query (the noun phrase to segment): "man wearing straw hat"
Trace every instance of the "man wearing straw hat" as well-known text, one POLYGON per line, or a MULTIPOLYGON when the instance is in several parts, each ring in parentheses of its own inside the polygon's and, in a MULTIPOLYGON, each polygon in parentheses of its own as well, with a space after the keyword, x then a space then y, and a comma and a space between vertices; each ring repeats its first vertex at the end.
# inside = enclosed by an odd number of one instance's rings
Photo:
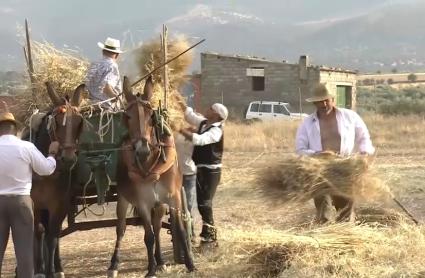
POLYGON ((58 151, 59 145, 56 141, 50 145, 49 152, 49 157, 44 157, 32 143, 20 140, 17 136, 17 123, 13 115, 8 111, 6 103, 3 102, 5 109, 4 113, 0 111, 0 278, 1 276, 1 267, 9 236, 11 229, 17 263, 17 271, 18 277, 27 278, 33 277, 34 270, 33 267, 33 204, 30 195, 32 184, 32 172, 34 171, 40 175, 49 175, 53 173, 56 167, 56 161, 54 157, 58 151))
POLYGON ((91 64, 86 77, 86 86, 89 93, 89 97, 92 103, 101 103, 102 108, 112 108, 112 101, 107 101, 107 100, 118 96, 122 90, 122 86, 117 61, 118 57, 122 52, 120 48, 120 41, 109 37, 105 41, 105 43, 98 42, 98 46, 102 49, 103 58, 99 61, 91 64))
POLYGON ((181 133, 185 138, 193 143, 194 149, 192 158, 197 167, 196 180, 196 191, 198 207, 203 222, 201 234, 201 243, 216 243, 217 239, 217 232, 213 217, 213 210, 212 205, 214 196, 221 177, 221 173, 223 150, 224 142, 223 125, 228 116, 228 110, 223 104, 215 103, 206 111, 205 115, 200 115, 194 112, 193 109, 182 104, 182 106, 185 110, 185 118, 188 123, 197 127, 197 132, 194 133, 190 130, 182 130, 181 133))
MULTIPOLYGON (((361 154, 372 155, 375 150, 371 141, 369 132, 364 122, 356 112, 348 109, 336 107, 335 96, 329 92, 326 84, 318 84, 314 90, 313 97, 306 99, 307 102, 313 103, 316 108, 316 112, 307 117, 298 129, 296 137, 296 152, 301 155, 319 155, 329 153, 335 153, 345 157, 357 152, 361 154)), ((317 196, 314 201, 317 211, 316 217, 318 222, 323 223, 333 220, 333 205, 336 209, 338 214, 336 221, 354 221, 354 199, 338 196, 323 195, 325 196, 317 196)))

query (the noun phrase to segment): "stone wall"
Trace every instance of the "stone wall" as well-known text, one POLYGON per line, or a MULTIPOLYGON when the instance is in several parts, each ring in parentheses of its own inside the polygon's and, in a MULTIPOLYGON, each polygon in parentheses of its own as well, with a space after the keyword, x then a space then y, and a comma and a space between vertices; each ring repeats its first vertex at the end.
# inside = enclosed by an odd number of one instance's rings
MULTIPOLYGON (((306 113, 313 111, 313 106, 304 101, 311 95, 312 88, 320 81, 326 77, 318 67, 308 67, 306 81, 300 81, 298 64, 290 64, 283 62, 273 62, 260 59, 249 58, 234 56, 224 56, 216 54, 201 53, 201 111, 216 102, 223 102, 229 109, 230 117, 235 118, 242 118, 249 103, 256 100, 289 102, 292 108, 292 112, 297 112, 301 110, 306 113), (247 75, 247 68, 264 68, 265 87, 264 91, 254 91, 252 87, 252 77, 247 75)), ((344 76, 331 75, 328 79, 335 78, 335 83, 344 76)))

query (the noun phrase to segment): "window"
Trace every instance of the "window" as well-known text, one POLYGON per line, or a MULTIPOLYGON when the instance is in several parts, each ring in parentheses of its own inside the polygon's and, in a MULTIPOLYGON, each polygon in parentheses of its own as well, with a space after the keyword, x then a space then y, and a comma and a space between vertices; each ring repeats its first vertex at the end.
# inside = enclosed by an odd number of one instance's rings
POLYGON ((263 76, 264 77, 253 76, 252 79, 252 90, 255 91, 264 91, 265 89, 265 77, 263 76))
POLYGON ((265 89, 265 80, 264 67, 249 67, 251 68, 247 68, 247 73, 246 71, 247 76, 251 77, 252 79, 252 90, 255 91, 264 91, 265 89))
POLYGON ((259 104, 257 103, 253 103, 252 105, 251 103, 250 112, 258 112, 259 108, 259 104))
POLYGON ((260 113, 270 113, 272 112, 272 108, 271 104, 261 104, 259 110, 260 113))
POLYGON ((282 114, 289 115, 289 113, 285 106, 283 105, 273 105, 273 109, 274 113, 278 114, 282 114))

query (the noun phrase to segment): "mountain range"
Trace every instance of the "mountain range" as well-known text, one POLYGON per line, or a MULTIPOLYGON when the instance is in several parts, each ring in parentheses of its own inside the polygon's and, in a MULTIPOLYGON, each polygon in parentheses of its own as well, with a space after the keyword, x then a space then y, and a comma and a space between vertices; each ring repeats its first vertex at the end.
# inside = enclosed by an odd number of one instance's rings
MULTIPOLYGON (((425 1, 368 0, 346 1, 295 0, 243 1, 232 0, 202 1, 178 0, 160 1, 123 1, 104 8, 100 6, 108 1, 88 1, 76 0, 72 1, 40 0, 39 5, 34 8, 34 1, 26 0, 3 0, 0 6, 0 36, 2 43, 0 54, 0 70, 23 68, 23 60, 16 25, 22 23, 25 17, 29 17, 33 38, 39 40, 45 39, 59 47, 65 46, 79 49, 82 55, 95 59, 100 55, 95 42, 101 41, 107 36, 114 36, 120 39, 127 49, 158 35, 162 23, 167 24, 171 34, 184 34, 193 42, 205 37, 206 42, 197 48, 198 52, 205 51, 263 57, 273 60, 297 62, 299 55, 308 54, 314 64, 355 69, 365 72, 388 71, 395 68, 399 71, 416 71, 425 70, 425 22, 422 18, 425 13, 425 1)), ((199 69, 199 61, 196 61, 192 69, 199 69)))

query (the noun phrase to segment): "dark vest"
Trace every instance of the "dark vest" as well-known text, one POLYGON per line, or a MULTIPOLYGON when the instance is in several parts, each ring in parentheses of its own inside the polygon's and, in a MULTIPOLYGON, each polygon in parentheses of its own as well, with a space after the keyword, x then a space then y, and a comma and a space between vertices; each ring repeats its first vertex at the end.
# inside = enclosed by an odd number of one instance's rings
MULTIPOLYGON (((202 146, 194 146, 194 149, 192 158, 196 165, 202 164, 211 165, 217 164, 221 164, 222 160, 223 149, 224 143, 224 133, 218 142, 202 146)), ((203 134, 215 126, 211 126, 205 130, 206 131, 201 132, 202 128, 207 124, 207 121, 202 121, 199 127, 198 134, 203 134)), ((222 125, 217 126, 222 130, 222 125)))

